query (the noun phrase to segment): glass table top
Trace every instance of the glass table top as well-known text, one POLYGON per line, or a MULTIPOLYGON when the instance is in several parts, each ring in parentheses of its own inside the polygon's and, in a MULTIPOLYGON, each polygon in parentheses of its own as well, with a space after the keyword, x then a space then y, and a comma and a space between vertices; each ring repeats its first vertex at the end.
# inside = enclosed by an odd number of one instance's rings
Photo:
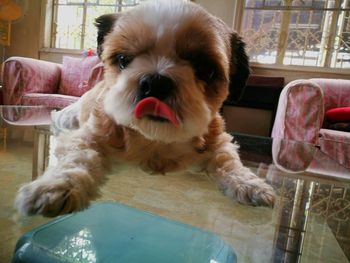
MULTIPOLYGON (((241 205, 223 195, 212 180, 204 174, 191 172, 169 173, 164 176, 148 174, 137 168, 116 162, 108 173, 108 180, 101 189, 102 195, 96 202, 107 201, 117 202, 170 219, 216 233, 234 249, 240 262, 350 262, 350 172, 323 153, 317 147, 305 143, 239 134, 234 134, 235 139, 240 145, 240 154, 244 164, 274 187, 278 196, 274 209, 241 205)), ((50 115, 51 109, 40 107, 7 107, 1 107, 0 136, 0 262, 10 262, 17 239, 26 232, 51 220, 40 216, 30 217, 20 217, 13 208, 13 202, 18 188, 23 184, 31 181, 33 175, 39 175, 45 167, 55 161, 52 155, 56 139, 49 133, 50 115)))

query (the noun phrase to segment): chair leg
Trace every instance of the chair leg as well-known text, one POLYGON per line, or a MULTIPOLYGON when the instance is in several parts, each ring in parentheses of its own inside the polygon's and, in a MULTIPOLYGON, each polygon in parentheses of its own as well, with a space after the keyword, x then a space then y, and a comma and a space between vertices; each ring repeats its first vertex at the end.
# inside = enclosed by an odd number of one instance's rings
POLYGON ((3 150, 6 151, 7 147, 7 127, 0 127, 2 136, 3 142, 3 150))
POLYGON ((49 150, 50 134, 49 130, 37 127, 35 127, 34 132, 34 144, 33 153, 32 180, 34 180, 38 177, 41 176, 47 167, 48 166, 49 150))

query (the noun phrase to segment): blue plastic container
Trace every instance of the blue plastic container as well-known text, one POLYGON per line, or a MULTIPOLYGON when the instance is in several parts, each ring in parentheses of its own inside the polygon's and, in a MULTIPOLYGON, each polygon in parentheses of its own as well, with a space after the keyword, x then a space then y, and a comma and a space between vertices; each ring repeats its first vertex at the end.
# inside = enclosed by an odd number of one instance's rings
POLYGON ((117 203, 99 203, 82 212, 60 217, 23 235, 17 243, 12 262, 30 263, 73 262, 115 262, 130 263, 137 262, 146 263, 150 262, 155 263, 184 263, 188 262, 195 263, 236 263, 236 256, 232 249, 221 238, 214 234, 194 227, 173 221, 117 203))

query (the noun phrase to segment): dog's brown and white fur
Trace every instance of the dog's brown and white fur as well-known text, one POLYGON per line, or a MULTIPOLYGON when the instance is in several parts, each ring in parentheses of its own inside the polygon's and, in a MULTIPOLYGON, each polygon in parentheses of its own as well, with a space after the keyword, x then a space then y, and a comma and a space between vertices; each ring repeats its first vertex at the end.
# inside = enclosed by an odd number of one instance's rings
POLYGON ((203 170, 216 179, 218 186, 228 196, 243 204, 273 206, 275 198, 273 189, 242 164, 237 151, 238 145, 231 143, 232 137, 224 132, 224 123, 218 112, 230 91, 233 98, 238 98, 249 74, 248 59, 244 51, 244 45, 239 36, 217 18, 209 14, 199 6, 187 1, 177 0, 163 1, 159 0, 147 3, 122 14, 105 15, 97 19, 99 51, 105 67, 104 79, 78 101, 58 114, 69 123, 73 118, 78 118, 80 127, 60 132, 56 154, 59 164, 48 168, 46 172, 36 180, 22 187, 19 191, 15 204, 20 212, 26 214, 40 214, 51 216, 84 209, 98 196, 98 188, 104 181, 105 162, 117 159, 133 163, 150 172, 164 174, 168 172, 196 167, 203 170), (173 111, 179 123, 176 127, 168 121, 148 117, 136 118, 134 113, 135 107, 140 99, 140 81, 144 76, 153 74, 165 76, 173 82, 175 87, 163 100, 173 111), (74 112, 73 116, 64 112, 74 112))

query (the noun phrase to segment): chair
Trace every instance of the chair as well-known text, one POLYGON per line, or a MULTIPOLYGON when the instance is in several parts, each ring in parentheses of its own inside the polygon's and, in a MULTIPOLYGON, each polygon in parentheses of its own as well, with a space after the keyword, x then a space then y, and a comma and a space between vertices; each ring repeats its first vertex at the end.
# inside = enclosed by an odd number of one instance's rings
POLYGON ((21 105, 32 106, 37 105, 46 106, 54 108, 62 108, 69 105, 74 102, 88 90, 92 88, 95 84, 103 78, 103 68, 102 64, 97 56, 81 58, 64 57, 62 64, 54 63, 30 58, 18 57, 11 57, 4 62, 2 75, 3 85, 3 99, 4 105, 21 105))
POLYGON ((278 107, 271 137, 288 139, 307 142, 319 146, 322 151, 346 167, 350 169, 350 133, 348 132, 331 129, 330 123, 325 119, 325 113, 330 109, 341 107, 350 107, 350 80, 332 79, 311 79, 307 80, 295 80, 286 85, 282 91, 279 100, 278 107))

